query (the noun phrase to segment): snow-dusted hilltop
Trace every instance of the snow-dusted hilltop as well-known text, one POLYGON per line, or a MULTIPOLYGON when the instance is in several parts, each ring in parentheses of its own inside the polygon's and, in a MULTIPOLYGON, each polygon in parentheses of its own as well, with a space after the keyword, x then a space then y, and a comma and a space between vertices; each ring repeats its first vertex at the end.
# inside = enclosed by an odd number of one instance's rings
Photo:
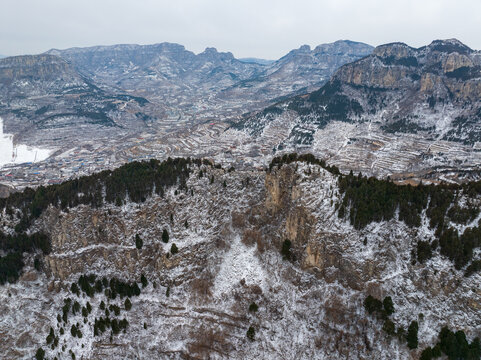
MULTIPOLYGON (((400 187, 388 182, 377 183, 354 175, 339 179, 338 171, 310 157, 299 161, 292 157, 274 164, 268 172, 255 170, 225 170, 206 162, 179 161, 177 167, 151 162, 141 166, 133 163, 113 174, 103 174, 61 187, 42 189, 34 195, 29 191, 1 204, 3 232, 27 226, 32 213, 30 237, 24 239, 20 278, 0 286, 0 331, 3 335, 0 350, 6 358, 52 358, 115 359, 157 358, 164 359, 418 359, 425 348, 445 343, 438 336, 443 327, 459 332, 449 349, 479 355, 459 359, 478 359, 481 349, 473 338, 481 335, 479 254, 478 243, 466 265, 458 266, 458 257, 468 253, 468 239, 478 231, 480 190, 475 187, 463 189, 443 190, 400 187), (458 230, 462 245, 454 238, 438 237, 437 221, 458 230), (352 194, 360 195, 366 202, 358 204, 352 194), (29 197, 36 198, 32 204, 21 201, 29 197), (463 335, 473 347, 464 347, 463 335), (51 246, 39 234, 47 234, 51 246), (364 188, 367 193, 356 192, 355 188, 364 188), (161 171, 150 177, 152 168, 161 171), (140 172, 129 178, 135 168, 140 172), (449 210, 453 207, 465 216, 449 210), (12 203, 19 211, 11 212, 12 203), (398 198, 397 191, 407 191, 398 198)), ((15 247, 7 241, 1 243, 4 251, 15 255, 15 247)))

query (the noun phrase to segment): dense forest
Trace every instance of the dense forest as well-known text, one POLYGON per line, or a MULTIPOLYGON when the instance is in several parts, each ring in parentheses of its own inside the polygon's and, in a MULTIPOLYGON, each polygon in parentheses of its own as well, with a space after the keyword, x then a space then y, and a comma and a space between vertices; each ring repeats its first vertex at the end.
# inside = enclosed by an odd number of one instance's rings
MULTIPOLYGON (((75 297, 65 297, 61 312, 57 316, 57 325, 54 330, 51 326, 49 334, 46 336, 45 347, 58 352, 59 357, 64 358, 68 352, 70 358, 75 359, 75 355, 72 349, 68 349, 64 336, 70 328, 71 337, 82 339, 83 335, 79 322, 75 322, 80 314, 83 319, 84 324, 86 324, 92 311, 96 310, 90 303, 96 296, 102 299, 95 314, 102 315, 87 323, 94 337, 100 337, 105 333, 110 335, 110 344, 114 337, 125 332, 130 324, 124 314, 132 309, 132 304, 130 298, 141 295, 141 289, 136 281, 130 283, 114 278, 98 277, 94 274, 80 275, 77 282, 71 283, 70 290, 75 297), (124 313, 123 319, 119 319, 122 312, 124 313)), ((45 359, 45 350, 41 347, 36 351, 35 358, 39 360, 45 359)), ((143 289, 149 284, 147 278, 142 274, 140 280, 143 289)))
POLYGON ((165 189, 171 186, 178 186, 179 190, 186 190, 186 181, 189 177, 191 165, 213 165, 208 160, 178 158, 174 159, 169 158, 165 161, 152 160, 144 162, 131 162, 112 171, 108 170, 91 175, 70 180, 57 185, 41 186, 36 189, 27 188, 21 192, 13 193, 9 197, 0 199, 0 211, 6 216, 19 218, 20 220, 8 236, 0 231, 0 253, 4 254, 0 259, 0 285, 8 281, 13 282, 17 280, 24 265, 23 253, 34 253, 39 250, 46 254, 50 253, 50 241, 45 234, 36 233, 27 235, 27 231, 34 220, 40 216, 50 205, 59 207, 64 210, 82 204, 89 205, 96 208, 108 203, 120 206, 127 201, 138 203, 143 202, 149 197, 155 194, 163 196, 165 189))
POLYGON ((32 221, 38 217, 49 205, 58 206, 62 209, 70 208, 83 204, 97 208, 106 203, 121 205, 127 200, 138 203, 143 202, 154 193, 162 196, 166 187, 178 184, 180 189, 185 189, 185 183, 190 174, 189 165, 193 163, 201 164, 201 160, 194 160, 181 158, 169 159, 163 162, 153 159, 146 162, 131 162, 112 171, 108 170, 64 182, 57 185, 41 186, 36 189, 27 188, 21 192, 11 194, 7 199, 0 199, 0 210, 4 210, 9 215, 20 212, 21 219, 15 230, 19 233, 28 229, 32 221))
MULTIPOLYGON (((466 225, 475 219, 479 213, 479 207, 469 203, 464 206, 459 206, 459 199, 463 195, 470 199, 475 198, 481 194, 481 182, 471 182, 461 185, 432 185, 426 186, 421 183, 417 186, 405 185, 397 185, 389 180, 379 180, 372 177, 368 178, 362 175, 354 176, 352 172, 348 175, 339 177, 339 189, 343 197, 339 207, 339 218, 347 218, 355 228, 360 229, 372 222, 388 221, 394 218, 397 213, 400 220, 410 227, 419 227, 421 223, 421 217, 424 210, 429 223, 430 228, 435 229, 436 238, 429 246, 423 241, 419 242, 417 248, 417 257, 421 262, 427 260, 439 245, 441 254, 447 256, 454 264, 457 269, 463 269, 472 259, 474 249, 481 246, 481 226, 468 228, 461 234, 450 223, 466 225)), ((471 266, 470 271, 466 271, 466 275, 472 274, 474 270, 471 266)))

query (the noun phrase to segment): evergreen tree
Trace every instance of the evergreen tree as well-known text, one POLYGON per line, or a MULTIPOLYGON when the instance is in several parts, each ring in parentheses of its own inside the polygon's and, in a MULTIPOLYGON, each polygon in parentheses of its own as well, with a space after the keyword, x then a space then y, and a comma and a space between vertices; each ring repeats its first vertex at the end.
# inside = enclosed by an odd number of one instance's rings
POLYGON ((41 348, 40 348, 36 351, 35 358, 37 360, 41 360, 45 359, 45 351, 41 348))
POLYGON ((248 329, 246 334, 248 339, 252 341, 254 341, 255 337, 255 329, 251 326, 250 325, 249 329, 248 329))
POLYGON ((74 338, 77 334, 77 330, 76 325, 72 325, 71 328, 71 334, 74 338))
POLYGON ((135 239, 136 247, 137 249, 141 249, 143 246, 143 241, 138 233, 137 235, 136 233, 135 239))
POLYGON ((35 257, 34 262, 34 268, 38 271, 42 270, 41 269, 41 262, 39 258, 37 257, 35 257))
POLYGON ((426 347, 428 348, 424 349, 422 353, 421 352, 420 360, 431 360, 433 358, 432 349, 431 347, 426 347))
POLYGON ((179 250, 178 249, 175 243, 173 243, 171 247, 171 254, 173 255, 177 254, 179 250))
POLYGON ((384 331, 389 335, 394 335, 395 333, 395 325, 390 319, 386 319, 383 326, 383 331, 384 331))
POLYGON ((381 312, 383 305, 383 303, 379 300, 370 295, 365 299, 364 304, 364 306, 366 310, 369 314, 373 314, 375 312, 381 312))
POLYGON ((77 297, 80 293, 77 283, 72 283, 71 286, 71 292, 77 295, 77 297))
POLYGON ((55 336, 54 331, 52 327, 50 327, 50 331, 49 334, 46 339, 47 344, 49 344, 53 343, 53 342, 55 338, 55 336))
POLYGON ((418 325, 417 321, 412 321, 410 325, 409 326, 406 338, 408 347, 411 349, 416 349, 418 346, 418 325))
POLYGON ((389 316, 393 314, 394 312, 394 307, 392 299, 390 296, 388 296, 384 298, 383 303, 384 310, 387 316, 389 316))
POLYGON ((141 274, 141 279, 142 287, 145 288, 147 286, 148 282, 147 278, 143 275, 145 274, 141 274))
POLYGON ((131 302, 129 298, 126 298, 125 303, 124 301, 125 310, 129 311, 130 310, 132 306, 131 302))
POLYGON ((282 245, 281 254, 282 254, 284 259, 286 260, 290 260, 291 258, 291 248, 292 244, 290 240, 286 239, 283 243, 282 245))
POLYGON ((164 243, 168 243, 169 239, 169 235, 167 229, 164 228, 162 234, 162 240, 164 243))

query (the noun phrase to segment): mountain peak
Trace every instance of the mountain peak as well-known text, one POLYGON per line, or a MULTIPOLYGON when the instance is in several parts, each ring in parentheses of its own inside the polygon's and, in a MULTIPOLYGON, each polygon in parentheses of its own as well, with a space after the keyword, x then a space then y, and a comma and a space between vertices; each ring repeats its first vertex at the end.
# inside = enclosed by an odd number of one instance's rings
POLYGON ((373 52, 373 55, 377 56, 382 58, 393 57, 397 59, 406 57, 411 56, 415 49, 404 43, 400 42, 393 42, 395 43, 384 44, 376 47, 373 52))
POLYGON ((206 47, 204 51, 198 55, 202 56, 215 57, 219 57, 225 59, 225 60, 230 59, 234 59, 234 57, 232 53, 230 52, 220 52, 214 47, 206 47))
POLYGON ((370 45, 361 42, 357 42, 349 40, 338 40, 332 43, 321 44, 316 46, 313 51, 315 54, 329 52, 327 53, 333 52, 349 54, 361 54, 365 56, 371 54, 374 48, 370 45))
POLYGON ((460 54, 468 54, 474 51, 466 45, 460 41, 454 38, 450 39, 440 40, 435 40, 426 47, 431 51, 435 51, 451 53, 456 52, 460 54))
POLYGON ((217 54, 218 52, 216 48, 214 47, 206 47, 203 53, 208 54, 217 54))
POLYGON ((301 46, 298 50, 298 52, 310 52, 311 50, 311 49, 310 45, 307 45, 305 44, 301 46))

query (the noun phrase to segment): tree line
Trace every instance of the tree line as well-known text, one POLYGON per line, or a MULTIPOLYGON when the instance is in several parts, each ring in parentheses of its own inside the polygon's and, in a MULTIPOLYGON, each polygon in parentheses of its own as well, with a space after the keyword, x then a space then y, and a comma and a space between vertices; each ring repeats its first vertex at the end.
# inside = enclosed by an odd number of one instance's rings
POLYGON ((17 280, 24 266, 23 253, 32 253, 40 249, 43 254, 48 254, 51 249, 50 239, 45 234, 37 233, 27 235, 27 231, 31 225, 50 205, 66 211, 71 208, 82 204, 97 208, 107 203, 120 206, 129 201, 140 203, 155 194, 163 196, 165 191, 169 187, 177 185, 179 190, 186 190, 186 182, 190 174, 192 165, 201 166, 215 166, 208 160, 185 158, 169 158, 163 162, 153 159, 149 161, 128 163, 114 170, 107 170, 61 183, 47 186, 40 186, 35 189, 27 188, 20 192, 12 193, 9 197, 0 199, 0 212, 12 217, 16 216, 20 219, 11 235, 7 235, 0 232, 0 250, 7 254, 0 258, 0 286, 8 281, 13 282, 17 280))

